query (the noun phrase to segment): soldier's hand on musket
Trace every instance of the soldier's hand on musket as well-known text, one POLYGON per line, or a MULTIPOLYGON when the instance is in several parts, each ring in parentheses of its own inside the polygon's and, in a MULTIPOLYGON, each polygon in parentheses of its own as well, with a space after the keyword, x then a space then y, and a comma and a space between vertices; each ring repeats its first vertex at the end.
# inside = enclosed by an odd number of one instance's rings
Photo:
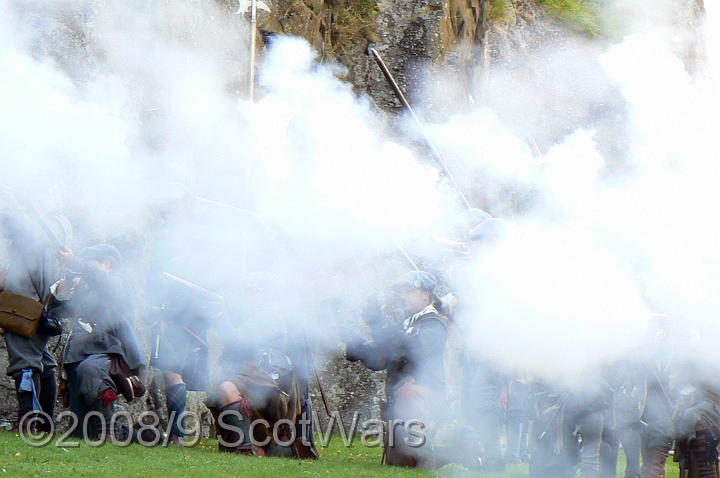
POLYGON ((79 285, 81 280, 80 277, 75 277, 71 275, 67 275, 52 286, 51 290, 55 298, 60 301, 64 301, 69 300, 73 296, 75 287, 79 285))
POLYGON ((74 262, 75 258, 75 254, 70 248, 64 247, 63 249, 56 252, 56 255, 61 262, 66 265, 70 265, 74 262))

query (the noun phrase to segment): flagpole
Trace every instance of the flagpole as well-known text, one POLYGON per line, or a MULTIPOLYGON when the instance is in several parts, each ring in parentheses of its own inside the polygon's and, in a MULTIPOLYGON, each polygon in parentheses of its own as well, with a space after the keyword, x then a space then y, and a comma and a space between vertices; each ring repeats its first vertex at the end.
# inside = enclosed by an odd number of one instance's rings
POLYGON ((266 3, 261 0, 239 0, 238 5, 238 10, 234 13, 245 15, 250 9, 250 22, 251 26, 250 39, 250 52, 248 74, 248 92, 249 100, 253 103, 255 94, 256 61, 257 27, 257 14, 258 8, 270 13, 271 9, 266 3))
POLYGON ((249 92, 249 100, 253 103, 255 92, 255 74, 256 52, 257 21, 257 0, 251 0, 251 28, 250 51, 249 80, 248 90, 249 92))

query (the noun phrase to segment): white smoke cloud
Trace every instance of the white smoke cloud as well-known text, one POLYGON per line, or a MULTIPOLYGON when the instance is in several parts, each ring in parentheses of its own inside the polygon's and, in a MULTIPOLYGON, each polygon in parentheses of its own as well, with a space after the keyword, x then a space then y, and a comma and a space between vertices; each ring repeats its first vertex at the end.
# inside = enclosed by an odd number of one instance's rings
MULTIPOLYGON (((264 263, 273 275, 298 277, 335 264, 352 262, 359 252, 396 254, 396 240, 433 233, 457 198, 438 185, 438 173, 383 134, 384 120, 364 97, 356 98, 349 86, 337 79, 332 67, 318 66, 312 48, 296 38, 276 38, 261 61, 257 104, 243 99, 247 69, 247 23, 240 17, 227 17, 204 1, 164 7, 154 2, 83 3, 87 42, 81 47, 57 33, 65 11, 82 10, 79 3, 26 4, 46 15, 24 15, 5 0, 0 6, 9 13, 0 29, 0 147, 4 185, 33 200, 43 210, 66 208, 87 219, 99 238, 144 227, 158 197, 174 196, 172 184, 181 183, 188 191, 258 213, 280 227, 295 256, 280 265, 271 251, 264 263), (61 62, 75 56, 83 69, 61 62)), ((493 186, 516 182, 518 188, 538 191, 528 215, 496 248, 484 251, 473 265, 459 297, 467 302, 470 344, 498 361, 553 377, 577 374, 596 363, 617 358, 638 343, 650 311, 687 316, 706 327, 720 308, 713 294, 720 284, 716 247, 720 226, 715 204, 718 99, 712 80, 717 78, 716 6, 708 2, 707 70, 692 78, 677 55, 677 39, 664 11, 651 7, 635 10, 616 31, 632 34, 610 48, 581 42, 569 49, 549 50, 531 65, 545 63, 543 70, 499 70, 475 97, 500 99, 429 130, 432 139, 445 154, 466 189, 480 173, 493 186), (624 158, 608 158, 607 146, 621 137, 628 143, 624 158), (546 133, 540 158, 529 141, 537 131, 546 133), (626 166, 615 177, 614 160, 626 166)), ((215 225, 208 230, 214 279, 228 290, 243 281, 237 243, 246 225, 230 207, 209 214, 207 205, 202 220, 215 225)), ((302 304, 307 285, 281 289, 287 304, 302 304)))
MULTIPOLYGON (((708 62, 691 75, 683 58, 690 35, 662 4, 650 14, 643 8, 614 31, 629 34, 603 49, 562 45, 528 61, 560 66, 529 77, 522 65, 502 65, 481 88, 486 99, 500 83, 499 92, 518 92, 508 106, 500 101, 486 101, 516 136, 503 129, 485 109, 464 115, 432 130, 441 149, 460 170, 489 172, 496 184, 511 183, 521 193, 533 188, 537 193, 531 207, 494 247, 482 247, 458 292, 467 305, 460 319, 467 332, 471 350, 507 369, 523 370, 541 378, 565 382, 619 358, 634 355, 645 346, 652 313, 668 313, 672 322, 697 331, 702 340, 678 353, 688 359, 702 357, 709 364, 720 365, 714 346, 720 334, 714 320, 720 308, 714 292, 720 285, 716 249, 720 228, 715 210, 718 175, 716 156, 717 95, 711 86, 713 9, 709 7, 706 27, 708 62), (541 136, 561 138, 545 148, 542 157, 533 157, 527 143, 528 126, 543 115, 537 105, 560 104, 569 115, 540 124, 541 136), (578 65, 592 65, 593 78, 576 74, 578 65), (530 103, 524 110, 516 95, 530 103), (596 108, 604 104, 614 108, 596 108)), ((628 2, 615 2, 609 12, 616 10, 628 2)), ((502 198, 489 197, 492 207, 502 198)))
POLYGON ((586 373, 602 362, 623 358, 644 337, 649 317, 636 282, 591 230, 560 224, 553 227, 547 224, 529 223, 521 227, 509 229, 500 243, 479 253, 459 291, 466 300, 465 311, 460 318, 474 351, 509 370, 521 370, 533 376, 548 379, 580 382, 586 373))
POLYGON ((125 145, 127 128, 125 123, 98 105, 78 99, 73 85, 69 78, 56 70, 50 63, 38 63, 14 49, 3 49, 0 53, 0 82, 4 85, 0 94, 1 110, 0 120, 1 138, 0 155, 3 159, 3 185, 9 187, 25 197, 31 197, 45 207, 59 208, 88 204, 108 210, 118 201, 123 201, 126 184, 137 172, 125 145), (99 190, 103 191, 102 195, 96 194, 99 190))
MULTIPOLYGON (((130 236, 148 249, 135 255, 134 274, 142 285, 152 255, 158 251, 175 256, 161 267, 235 300, 248 282, 262 282, 266 300, 282 311, 277 320, 286 321, 287 311, 305 309, 318 276, 341 266, 351 268, 363 258, 386 253, 397 256, 397 243, 414 233, 430 234, 441 220, 448 201, 438 183, 437 170, 420 163, 411 151, 383 135, 385 121, 366 97, 356 98, 349 85, 336 78, 334 66, 318 67, 316 55, 307 43, 295 38, 276 38, 260 59, 257 103, 246 100, 248 27, 245 19, 220 12, 211 2, 162 3, 152 2, 81 2, 57 4, 2 2, 8 26, 0 44, 0 152, 4 174, 3 185, 44 212, 61 208, 80 220, 77 248, 99 241, 118 241, 130 236), (156 243, 159 206, 171 207, 188 218, 167 223, 163 243, 156 243), (66 35, 65 23, 74 21, 84 39, 66 35)), ((346 273, 349 283, 370 282, 377 288, 408 266, 396 264, 361 264, 380 273, 369 280, 346 273)), ((327 327, 316 314, 297 319, 317 339, 328 340, 327 327)), ((273 319, 256 317, 247 320, 264 320, 267 327, 273 319)))
POLYGON ((443 200, 436 186, 437 174, 435 170, 419 165, 410 151, 382 137, 378 132, 378 119, 365 98, 355 99, 348 85, 337 80, 330 68, 317 68, 314 63, 315 54, 305 41, 291 38, 275 39, 261 72, 262 82, 269 92, 253 110, 252 128, 261 135, 264 144, 254 146, 258 150, 265 148, 258 158, 261 164, 256 168, 262 180, 259 189, 263 191, 263 208, 271 215, 290 220, 297 226, 327 231, 344 227, 350 232, 361 235, 394 234, 425 228, 438 220, 443 200))

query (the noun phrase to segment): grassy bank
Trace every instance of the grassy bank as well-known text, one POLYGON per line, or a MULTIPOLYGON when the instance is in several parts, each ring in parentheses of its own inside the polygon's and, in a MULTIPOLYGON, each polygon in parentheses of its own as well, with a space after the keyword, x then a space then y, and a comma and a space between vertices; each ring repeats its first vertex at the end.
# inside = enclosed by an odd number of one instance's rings
POLYGON ((0 432, 0 476, 57 476, 110 477, 114 476, 227 477, 237 476, 268 477, 288 476, 367 477, 465 477, 480 476, 490 478, 514 478, 527 477, 527 467, 523 465, 512 466, 506 474, 478 474, 449 466, 434 472, 391 467, 380 465, 382 449, 365 447, 356 439, 350 448, 345 448, 339 438, 333 438, 326 448, 321 448, 321 459, 317 461, 304 461, 287 459, 246 457, 219 453, 215 450, 216 442, 204 439, 193 448, 161 447, 148 448, 133 444, 124 448, 109 443, 96 448, 83 443, 73 448, 60 448, 56 446, 57 435, 50 444, 36 448, 30 446, 14 433, 0 432))
MULTIPOLYGON (((596 0, 536 0, 536 4, 543 5, 551 17, 564 23, 590 36, 598 36, 601 32, 601 25, 599 11, 599 5, 596 0)), ((497 21, 503 19, 512 7, 511 0, 491 0, 490 7, 490 18, 497 21)))
MULTIPOLYGON (((434 471, 427 471, 384 466, 380 464, 382 451, 380 447, 371 448, 363 446, 359 439, 354 440, 351 447, 345 447, 340 437, 333 437, 326 447, 320 447, 321 457, 319 461, 249 457, 216 452, 217 441, 204 439, 191 448, 167 447, 160 446, 149 448, 134 444, 127 447, 105 444, 95 448, 80 442, 77 447, 57 447, 58 434, 50 443, 42 447, 31 447, 14 433, 0 431, 0 476, 19 476, 28 477, 53 476, 112 477, 116 476, 169 477, 289 477, 302 476, 381 478, 385 477, 492 478, 528 478, 528 466, 524 464, 510 465, 505 473, 500 474, 472 472, 461 467, 449 465, 434 471)), ((677 465, 669 458, 666 470, 672 475, 677 472, 677 465)), ((619 477, 624 473, 625 461, 622 452, 618 464, 619 477)))

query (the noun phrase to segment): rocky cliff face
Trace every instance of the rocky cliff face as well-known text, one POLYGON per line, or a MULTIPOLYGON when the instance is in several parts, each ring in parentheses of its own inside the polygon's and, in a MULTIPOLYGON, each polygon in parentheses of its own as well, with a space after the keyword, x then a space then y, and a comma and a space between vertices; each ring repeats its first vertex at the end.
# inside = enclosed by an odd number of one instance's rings
POLYGON ((485 0, 387 0, 380 2, 372 0, 276 0, 272 3, 273 13, 261 15, 260 28, 267 32, 300 35, 307 39, 320 53, 323 60, 339 62, 347 68, 346 79, 352 83, 358 93, 369 94, 381 108, 392 111, 402 108, 367 50, 372 47, 381 54, 410 98, 426 90, 424 70, 430 64, 441 65, 459 70, 476 59, 483 46, 488 26, 488 8, 485 0))

